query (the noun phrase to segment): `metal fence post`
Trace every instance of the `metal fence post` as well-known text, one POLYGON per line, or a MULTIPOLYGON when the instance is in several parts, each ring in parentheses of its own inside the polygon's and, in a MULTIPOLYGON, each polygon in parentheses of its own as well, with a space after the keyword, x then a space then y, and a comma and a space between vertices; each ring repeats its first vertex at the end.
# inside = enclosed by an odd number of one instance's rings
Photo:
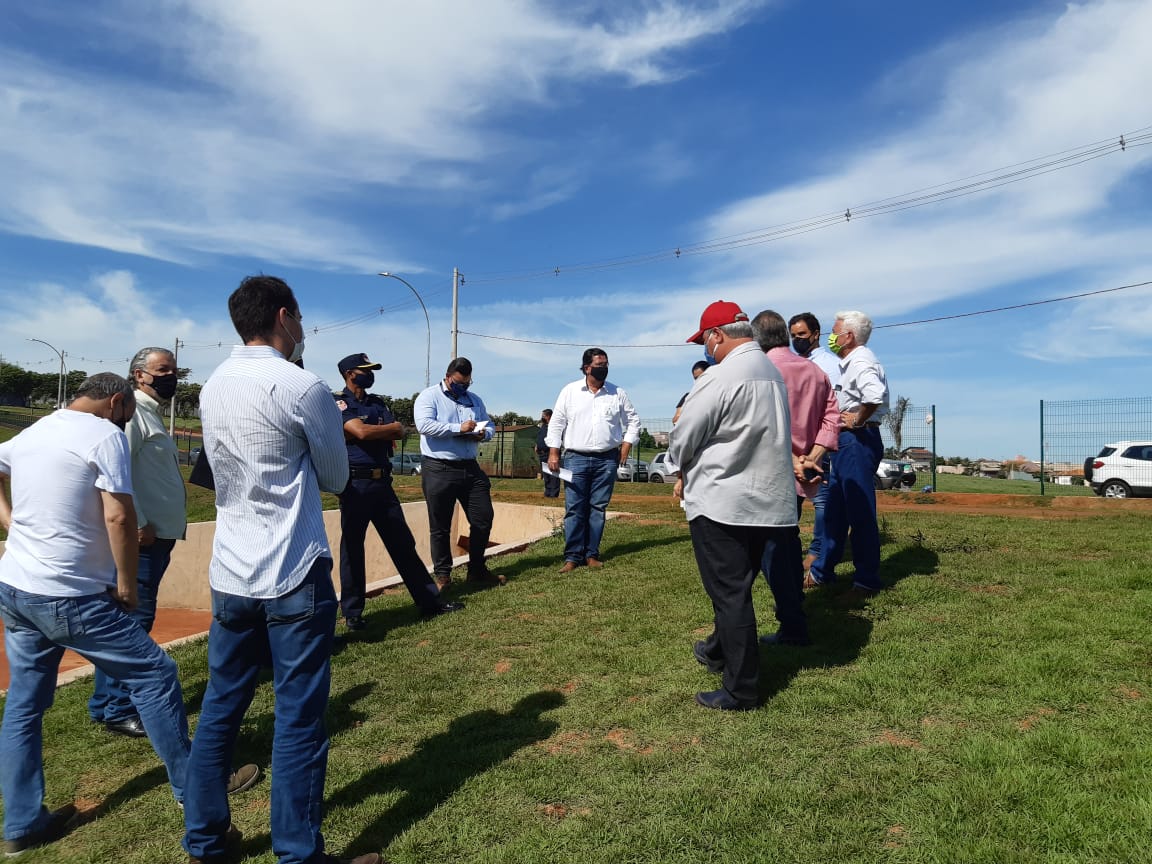
POLYGON ((938 458, 936 450, 936 438, 937 410, 934 403, 930 409, 932 419, 931 430, 931 436, 932 466, 931 470, 932 482, 932 492, 938 491, 937 470, 937 462, 938 458))
POLYGON ((1040 401, 1040 495, 1045 496, 1045 448, 1044 411, 1044 401, 1042 398, 1040 401))

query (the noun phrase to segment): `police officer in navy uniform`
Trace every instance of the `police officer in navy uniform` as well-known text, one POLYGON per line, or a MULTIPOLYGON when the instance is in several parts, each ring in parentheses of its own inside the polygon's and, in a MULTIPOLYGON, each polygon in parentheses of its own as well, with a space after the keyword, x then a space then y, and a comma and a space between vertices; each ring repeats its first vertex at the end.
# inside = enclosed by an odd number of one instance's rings
POLYGON ((463 608, 463 604, 444 601, 417 552, 413 536, 406 523, 401 505, 392 487, 391 470, 392 442, 403 437, 403 428, 380 397, 366 392, 374 384, 374 371, 382 367, 363 354, 352 354, 340 360, 338 368, 345 382, 345 390, 336 397, 342 416, 350 467, 349 483, 339 496, 341 516, 340 569, 341 595, 340 604, 348 629, 359 630, 366 626, 363 617, 366 588, 364 541, 369 523, 373 524, 402 579, 423 617, 428 618, 463 608))

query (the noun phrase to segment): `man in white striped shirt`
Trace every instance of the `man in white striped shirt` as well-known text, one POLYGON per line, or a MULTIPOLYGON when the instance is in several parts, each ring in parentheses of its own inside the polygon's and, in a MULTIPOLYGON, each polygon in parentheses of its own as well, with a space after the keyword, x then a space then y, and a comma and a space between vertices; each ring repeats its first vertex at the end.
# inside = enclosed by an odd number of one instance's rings
MULTIPOLYGON (((274 672, 275 716, 270 838, 281 864, 329 862, 320 828, 328 748, 324 719, 330 684, 330 661, 337 607, 331 572, 332 561, 322 517, 319 491, 340 492, 349 479, 340 414, 324 381, 295 365, 303 352, 304 336, 298 304, 289 286, 277 277, 249 276, 229 298, 229 313, 243 343, 214 372, 200 394, 205 450, 215 477, 217 521, 209 574, 214 616, 209 637, 209 681, 188 767, 184 846, 193 861, 222 861, 228 854, 230 814, 224 791, 238 729, 258 682, 261 667, 270 664, 274 672)), ((378 864, 380 856, 372 853, 354 858, 355 864, 378 864)))

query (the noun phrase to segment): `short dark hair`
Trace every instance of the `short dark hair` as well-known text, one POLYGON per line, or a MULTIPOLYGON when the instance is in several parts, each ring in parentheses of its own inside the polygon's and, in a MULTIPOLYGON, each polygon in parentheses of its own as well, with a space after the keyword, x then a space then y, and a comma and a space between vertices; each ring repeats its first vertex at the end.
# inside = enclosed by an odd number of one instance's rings
POLYGON ((706 361, 702 360, 694 363, 691 368, 691 372, 694 373, 698 370, 701 371, 708 371, 710 364, 706 361))
POLYGON ((472 373, 472 364, 466 357, 456 357, 448 365, 445 377, 448 377, 457 372, 467 377, 471 377, 472 373))
POLYGON ((109 372, 101 372, 88 377, 80 385, 74 393, 74 398, 85 397, 95 401, 99 401, 110 398, 118 394, 122 395, 130 404, 135 398, 132 384, 126 379, 119 375, 109 372))
POLYGON ((246 344, 256 339, 268 337, 273 331, 277 322, 278 311, 283 307, 299 317, 299 306, 290 287, 280 278, 261 274, 246 277, 229 297, 228 306, 232 322, 242 341, 246 344))
POLYGON ((760 348, 765 352, 774 348, 785 347, 789 344, 789 333, 782 316, 773 310, 762 310, 751 322, 756 340, 760 348))
POLYGON ((811 312, 804 312, 793 316, 789 319, 788 324, 789 331, 796 322, 802 321, 806 324, 810 331, 817 332, 823 332, 819 321, 811 312))
POLYGON ((544 416, 550 417, 554 414, 553 409, 549 408, 546 408, 541 411, 543 417, 544 416))
POLYGON ((583 352, 582 361, 580 368, 583 372, 584 367, 590 365, 595 357, 599 356, 603 356, 607 359, 608 355, 602 348, 588 348, 583 352))

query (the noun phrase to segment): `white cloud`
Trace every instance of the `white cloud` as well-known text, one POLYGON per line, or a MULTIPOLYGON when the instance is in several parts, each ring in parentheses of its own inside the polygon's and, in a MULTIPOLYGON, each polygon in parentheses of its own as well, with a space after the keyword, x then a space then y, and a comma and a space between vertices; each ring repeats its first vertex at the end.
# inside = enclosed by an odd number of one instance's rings
MULTIPOLYGON (((392 5, 360 0, 329 4, 259 0, 197 0, 147 7, 109 0, 77 19, 86 30, 68 36, 107 43, 109 53, 138 54, 160 73, 147 80, 93 68, 77 69, 0 46, 0 178, 6 192, 0 203, 0 229, 15 234, 72 242, 180 262, 208 255, 257 255, 281 263, 371 270, 381 260, 398 267, 403 256, 363 231, 335 203, 354 192, 386 200, 388 186, 435 189, 485 185, 481 163, 515 153, 518 144, 497 130, 497 121, 513 111, 547 102, 554 85, 595 79, 631 86, 664 82, 685 74, 673 59, 682 48, 740 24, 761 2, 724 0, 703 5, 669 1, 645 5, 641 14, 585 8, 580 22, 542 0, 407 3, 400 15, 392 5)), ((568 183, 496 209, 500 219, 564 201, 574 187, 568 183)), ((58 17, 53 26, 69 28, 68 17, 58 17)))
MULTIPOLYGON (((700 236, 723 237, 852 207, 1110 137, 1146 124, 1146 94, 1152 90, 1152 55, 1143 43, 1152 26, 1152 3, 1117 0, 1073 7, 1041 29, 1035 22, 965 40, 963 58, 945 72, 923 76, 942 80, 931 107, 910 127, 893 129, 860 152, 846 145, 824 157, 829 167, 822 175, 734 203, 704 222, 700 236)), ((1152 160, 1152 148, 1143 147, 955 201, 844 225, 734 253, 707 264, 711 276, 741 281, 757 273, 767 294, 801 294, 828 311, 850 304, 881 316, 1046 275, 1123 269, 1147 264, 1146 225, 1115 220, 1109 203, 1129 183, 1140 182, 1152 160)), ((942 51, 927 55, 921 62, 956 61, 958 52, 942 51)), ((1147 223, 1147 211, 1136 218, 1147 223)))

